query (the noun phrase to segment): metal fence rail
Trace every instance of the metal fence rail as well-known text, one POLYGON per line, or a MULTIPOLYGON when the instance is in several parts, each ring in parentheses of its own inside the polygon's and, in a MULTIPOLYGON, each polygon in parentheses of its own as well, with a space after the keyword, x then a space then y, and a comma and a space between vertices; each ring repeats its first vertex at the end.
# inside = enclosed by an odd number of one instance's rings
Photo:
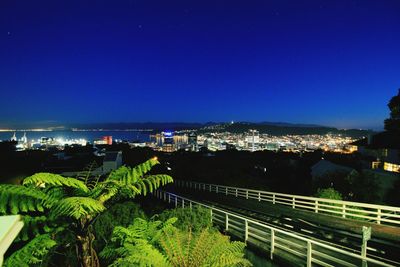
POLYGON ((384 224, 400 226, 400 207, 388 206, 354 202, 328 199, 295 195, 248 189, 212 184, 201 183, 190 181, 175 180, 174 183, 177 186, 217 193, 261 201, 265 201, 275 204, 279 204, 289 206, 293 208, 311 211, 317 213, 329 214, 346 218, 367 220, 379 224, 384 224))
POLYGON ((219 226, 226 231, 264 250, 269 252, 271 260, 274 256, 285 257, 290 256, 290 259, 300 265, 314 266, 397 266, 368 257, 368 255, 357 254, 319 241, 314 240, 277 228, 267 225, 255 220, 218 208, 213 207, 175 194, 159 190, 153 192, 156 197, 167 202, 176 207, 189 208, 196 206, 200 206, 210 210, 212 223, 219 226))

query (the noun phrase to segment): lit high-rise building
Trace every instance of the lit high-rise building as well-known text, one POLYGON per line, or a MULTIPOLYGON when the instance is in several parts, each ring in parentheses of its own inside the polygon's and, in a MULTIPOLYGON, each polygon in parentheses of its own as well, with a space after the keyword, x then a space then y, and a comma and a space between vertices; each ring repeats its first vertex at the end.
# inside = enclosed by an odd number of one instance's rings
POLYGON ((192 151, 198 151, 197 134, 194 132, 190 132, 188 135, 188 142, 189 150, 192 151))
POLYGON ((14 132, 13 137, 12 135, 11 141, 17 141, 16 132, 14 132))
POLYGON ((21 142, 25 144, 28 142, 26 134, 26 132, 24 132, 24 134, 22 138, 21 137, 21 142))
POLYGON ((256 130, 249 130, 249 133, 246 139, 247 143, 247 148, 253 152, 257 150, 258 150, 260 141, 259 132, 256 130))
POLYGON ((162 132, 163 140, 162 151, 167 152, 171 152, 175 151, 174 144, 174 136, 172 132, 162 132))

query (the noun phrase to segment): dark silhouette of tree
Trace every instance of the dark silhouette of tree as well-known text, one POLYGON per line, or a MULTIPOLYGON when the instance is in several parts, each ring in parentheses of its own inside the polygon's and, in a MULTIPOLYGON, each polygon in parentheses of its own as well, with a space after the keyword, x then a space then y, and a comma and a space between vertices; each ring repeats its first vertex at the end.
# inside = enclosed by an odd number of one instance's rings
POLYGON ((400 88, 398 94, 399 95, 392 97, 393 98, 389 101, 388 106, 390 110, 390 118, 386 119, 384 123, 385 125, 385 129, 386 131, 395 132, 400 134, 400 88))

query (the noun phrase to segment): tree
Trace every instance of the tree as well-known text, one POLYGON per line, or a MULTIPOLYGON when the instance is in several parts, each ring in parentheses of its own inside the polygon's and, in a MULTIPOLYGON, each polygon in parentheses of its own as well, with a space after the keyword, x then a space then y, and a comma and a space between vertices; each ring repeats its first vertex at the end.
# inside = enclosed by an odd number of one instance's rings
POLYGON ((342 196, 340 192, 337 191, 333 188, 326 188, 322 189, 318 188, 316 195, 316 197, 329 199, 338 200, 342 200, 342 196))
POLYGON ((204 228, 199 231, 183 230, 177 229, 173 225, 178 219, 173 217, 164 222, 160 221, 148 221, 138 218, 134 220, 133 224, 128 227, 115 227, 111 241, 112 241, 100 254, 100 256, 107 259, 111 262, 111 266, 142 266, 179 267, 218 266, 251 266, 251 263, 243 257, 245 244, 241 242, 231 242, 228 236, 223 235, 215 230, 204 228))
MULTIPOLYGON (((27 248, 21 248, 26 252, 28 248, 35 251, 36 247, 31 245, 39 238, 44 238, 42 234, 47 234, 46 241, 50 239, 56 241, 56 245, 52 242, 47 242, 46 251, 55 246, 67 248, 71 246, 70 241, 76 249, 77 259, 79 266, 99 266, 97 254, 93 247, 95 236, 92 226, 97 217, 116 202, 123 199, 131 199, 140 194, 145 195, 161 186, 173 181, 170 176, 163 174, 149 175, 148 173, 154 165, 160 164, 157 159, 153 158, 133 168, 124 166, 112 172, 103 180, 90 185, 78 179, 64 177, 60 175, 48 173, 38 173, 24 179, 22 185, 0 185, 0 214, 22 214, 27 223, 22 239, 32 239, 27 248), (70 235, 72 240, 65 238, 70 235), (33 237, 28 236, 33 232, 33 237)), ((28 259, 24 257, 17 257, 13 255, 5 262, 5 266, 23 266, 28 259)), ((43 255, 41 253, 30 252, 35 255, 43 255)), ((21 253, 20 250, 14 253, 21 253)))
POLYGON ((395 132, 400 134, 400 88, 397 96, 392 97, 388 104, 388 106, 390 110, 390 118, 386 119, 384 122, 386 131, 395 132))

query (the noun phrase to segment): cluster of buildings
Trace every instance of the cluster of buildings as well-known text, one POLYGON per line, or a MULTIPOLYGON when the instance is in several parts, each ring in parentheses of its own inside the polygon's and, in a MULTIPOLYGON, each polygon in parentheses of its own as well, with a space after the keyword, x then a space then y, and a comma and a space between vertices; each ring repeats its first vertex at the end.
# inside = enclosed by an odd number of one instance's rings
MULTIPOLYGON (((322 150, 343 153, 348 153, 356 150, 355 145, 348 145, 356 140, 346 136, 330 134, 324 135, 290 135, 276 136, 265 134, 261 134, 256 130, 250 130, 245 133, 215 132, 199 133, 187 130, 185 131, 164 131, 150 136, 150 142, 127 142, 133 147, 149 147, 157 151, 172 152, 179 150, 183 150, 196 152, 203 148, 212 151, 227 150, 238 149, 236 150, 257 151, 264 150, 277 151, 300 152, 322 150)), ((15 132, 10 141, 17 141, 17 150, 34 149, 47 149, 51 147, 56 147, 60 149, 67 145, 79 145, 84 146, 88 144, 88 140, 82 139, 70 139, 46 137, 42 137, 36 140, 32 139, 28 139, 26 133, 18 139, 15 132)), ((113 136, 104 136, 97 140, 93 140, 93 145, 110 145, 123 140, 113 140, 113 136)))
POLYGON ((15 131, 9 141, 17 142, 16 147, 18 151, 30 149, 41 149, 45 150, 51 147, 63 148, 67 145, 79 145, 84 146, 87 144, 87 140, 83 139, 84 138, 74 139, 55 138, 51 137, 43 137, 36 139, 28 139, 26 132, 24 132, 22 137, 18 138, 15 131))
POLYGON ((173 152, 182 149, 195 152, 199 150, 198 140, 198 136, 196 132, 192 131, 193 132, 178 132, 166 131, 154 135, 150 135, 150 141, 147 145, 151 147, 155 150, 166 152, 173 152))
POLYGON ((150 135, 150 142, 144 143, 130 144, 133 146, 148 146, 158 151, 171 152, 183 149, 187 151, 198 151, 203 148, 212 151, 227 150, 238 149, 236 150, 255 151, 265 150, 276 151, 301 152, 320 150, 342 153, 350 153, 354 151, 354 146, 348 145, 356 140, 346 136, 334 134, 320 135, 292 135, 274 136, 266 134, 261 134, 256 130, 250 130, 245 133, 216 132, 200 133, 193 131, 188 131, 174 132, 168 131, 150 135))
POLYGON ((261 134, 256 130, 251 130, 246 133, 237 134, 228 132, 220 132, 203 134, 198 136, 199 143, 206 147, 210 150, 214 151, 218 150, 233 149, 252 151, 266 150, 277 151, 299 152, 321 150, 343 153, 350 153, 352 147, 348 144, 354 141, 354 139, 346 136, 330 134, 324 135, 290 135, 274 136, 266 134, 261 134))
POLYGON ((387 131, 372 135, 370 135, 367 137, 354 142, 351 145, 353 151, 356 151, 360 154, 370 159, 370 168, 376 170, 384 170, 389 172, 393 172, 400 173, 400 134, 387 131))

